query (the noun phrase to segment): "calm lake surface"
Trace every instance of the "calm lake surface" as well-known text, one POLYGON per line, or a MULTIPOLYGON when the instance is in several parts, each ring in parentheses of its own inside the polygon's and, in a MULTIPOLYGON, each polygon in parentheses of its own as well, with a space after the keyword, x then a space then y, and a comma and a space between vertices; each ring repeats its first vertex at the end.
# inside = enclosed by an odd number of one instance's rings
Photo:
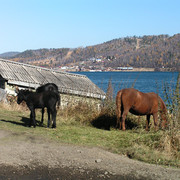
POLYGON ((108 85, 109 80, 111 80, 114 92, 114 96, 116 96, 117 92, 121 89, 125 88, 129 88, 133 86, 137 89, 143 92, 153 92, 158 93, 164 100, 164 94, 163 92, 165 84, 169 87, 169 88, 174 89, 176 85, 178 74, 178 72, 76 72, 74 73, 85 75, 94 83, 105 92, 107 91, 108 85))

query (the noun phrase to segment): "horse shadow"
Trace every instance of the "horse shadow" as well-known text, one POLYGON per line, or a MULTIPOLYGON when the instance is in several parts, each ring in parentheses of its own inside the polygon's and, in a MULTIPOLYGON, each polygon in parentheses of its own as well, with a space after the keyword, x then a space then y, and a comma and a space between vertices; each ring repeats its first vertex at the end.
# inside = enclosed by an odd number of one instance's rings
MULTIPOLYGON (((1 119, 0 121, 3 122, 10 123, 15 125, 22 126, 26 127, 28 123, 27 124, 27 120, 26 123, 22 117, 23 120, 20 120, 23 122, 20 122, 8 120, 1 119)), ((26 119, 28 119, 27 117, 26 119)))
MULTIPOLYGON (((1 119, 0 121, 13 124, 16 125, 25 127, 29 127, 30 122, 30 118, 24 117, 21 116, 21 118, 20 122, 8 120, 1 119)), ((36 124, 39 125, 40 125, 40 121, 37 121, 36 119, 36 124)))
MULTIPOLYGON (((116 121, 117 119, 115 115, 112 116, 111 114, 111 116, 106 114, 104 114, 91 121, 91 125, 96 128, 100 129, 109 130, 109 132, 111 128, 116 128, 116 121)), ((128 118, 127 118, 125 123, 126 125, 126 129, 130 129, 131 130, 138 127, 138 124, 132 121, 128 118)))

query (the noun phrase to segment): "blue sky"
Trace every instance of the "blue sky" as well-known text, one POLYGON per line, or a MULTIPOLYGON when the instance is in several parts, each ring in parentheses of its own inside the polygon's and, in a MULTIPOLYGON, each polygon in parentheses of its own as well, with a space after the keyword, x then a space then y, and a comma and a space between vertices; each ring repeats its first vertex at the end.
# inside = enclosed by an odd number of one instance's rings
POLYGON ((137 35, 135 36, 152 35, 167 34, 171 36, 180 32, 180 0, 0 0, 0 53, 11 51, 24 51, 28 49, 51 48, 64 48, 62 47, 74 48, 83 46, 84 47, 105 42, 113 39, 137 35))

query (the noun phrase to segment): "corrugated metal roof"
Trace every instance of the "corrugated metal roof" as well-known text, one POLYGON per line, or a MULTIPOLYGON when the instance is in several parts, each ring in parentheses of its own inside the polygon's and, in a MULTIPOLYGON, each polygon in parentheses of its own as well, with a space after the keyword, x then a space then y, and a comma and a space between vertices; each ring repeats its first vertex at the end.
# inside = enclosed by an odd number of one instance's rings
POLYGON ((43 68, 26 64, 11 61, 2 59, 0 59, 0 75, 5 79, 9 82, 7 83, 18 85, 30 87, 35 89, 41 85, 43 84, 50 83, 54 83, 58 86, 59 90, 60 93, 64 93, 77 95, 91 97, 103 99, 101 98, 105 98, 105 93, 90 80, 87 76, 64 72, 52 70, 51 69, 43 68))

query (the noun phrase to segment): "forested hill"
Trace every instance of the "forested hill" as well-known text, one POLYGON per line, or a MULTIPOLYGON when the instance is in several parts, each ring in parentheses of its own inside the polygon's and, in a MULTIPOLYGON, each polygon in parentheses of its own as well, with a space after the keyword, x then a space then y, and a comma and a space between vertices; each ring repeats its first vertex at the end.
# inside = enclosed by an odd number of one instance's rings
POLYGON ((135 36, 116 39, 100 44, 92 46, 82 47, 77 48, 73 49, 68 48, 52 49, 48 49, 28 50, 17 55, 11 58, 11 60, 34 64, 47 67, 52 67, 63 66, 72 64, 76 65, 83 64, 93 66, 101 62, 101 66, 106 67, 122 67, 124 66, 156 68, 170 68, 173 70, 180 70, 180 34, 177 34, 173 36, 164 35, 154 36, 147 36, 139 37, 135 36), (95 61, 98 59, 100 62, 95 61))

